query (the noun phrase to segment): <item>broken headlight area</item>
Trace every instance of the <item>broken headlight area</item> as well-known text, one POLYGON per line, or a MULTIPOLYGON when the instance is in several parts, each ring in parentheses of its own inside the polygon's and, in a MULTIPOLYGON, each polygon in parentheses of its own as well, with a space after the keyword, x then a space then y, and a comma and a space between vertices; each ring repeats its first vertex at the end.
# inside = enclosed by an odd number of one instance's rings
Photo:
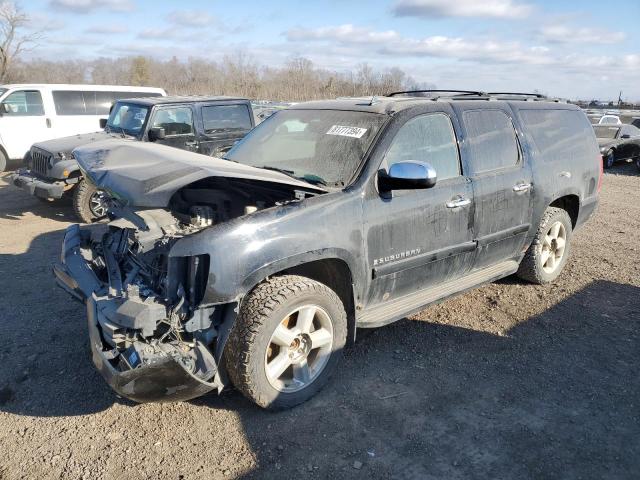
MULTIPOLYGON (((181 238, 198 230, 194 225, 181 223, 167 210, 144 210, 130 213, 138 218, 121 218, 105 225, 97 225, 77 231, 80 237, 79 252, 95 277, 98 286, 87 299, 90 327, 95 329, 92 341, 94 360, 113 388, 122 395, 137 401, 185 400, 223 386, 212 351, 221 321, 220 307, 200 305, 206 288, 209 265, 209 255, 199 255, 188 257, 170 257, 169 252, 172 245, 181 238), (134 225, 138 219, 146 225, 140 230, 134 225)), ((70 271, 73 279, 79 276, 70 271)))

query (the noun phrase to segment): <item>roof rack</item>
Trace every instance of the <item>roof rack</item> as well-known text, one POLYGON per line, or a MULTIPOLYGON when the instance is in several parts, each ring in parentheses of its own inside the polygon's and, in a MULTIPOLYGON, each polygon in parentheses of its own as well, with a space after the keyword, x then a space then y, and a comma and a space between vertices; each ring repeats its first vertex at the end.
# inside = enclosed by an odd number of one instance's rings
POLYGON ((445 94, 445 95, 422 96, 418 95, 416 97, 421 97, 436 101, 441 98, 479 100, 511 100, 534 101, 562 102, 563 100, 556 98, 550 98, 542 94, 538 93, 506 92, 488 92, 461 90, 449 90, 431 89, 429 90, 414 90, 393 92, 385 95, 389 97, 401 95, 410 95, 418 93, 422 93, 445 94))
MULTIPOLYGON (((478 91, 458 90, 452 90, 430 89, 424 89, 420 90, 398 91, 389 93, 385 96, 389 97, 401 95, 408 95, 418 93, 450 93, 455 94, 451 96, 482 96, 487 94, 478 91)), ((440 97, 445 95, 439 95, 440 97)))

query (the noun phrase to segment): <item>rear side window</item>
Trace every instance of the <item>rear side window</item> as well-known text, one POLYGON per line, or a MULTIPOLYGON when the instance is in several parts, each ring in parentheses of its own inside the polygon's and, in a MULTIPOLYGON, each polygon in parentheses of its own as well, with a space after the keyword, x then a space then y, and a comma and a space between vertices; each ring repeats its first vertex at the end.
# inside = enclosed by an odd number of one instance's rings
POLYGON ((519 160, 519 150, 515 132, 511 119, 503 112, 499 110, 475 110, 464 112, 463 117, 468 136, 467 142, 471 153, 471 167, 474 173, 486 172, 516 165, 519 160))
POLYGON ((246 105, 237 104, 239 105, 226 105, 204 106, 202 109, 202 114, 205 133, 212 133, 236 130, 247 130, 251 129, 251 119, 249 110, 246 105))
POLYGON ((44 108, 40 92, 36 90, 31 91, 17 91, 9 95, 3 102, 3 114, 14 116, 39 116, 44 115, 44 108))
POLYGON ((429 163, 435 169, 438 180, 442 180, 460 175, 460 165, 455 134, 449 117, 443 114, 430 114, 417 117, 410 120, 400 128, 393 141, 385 158, 388 167, 396 163, 406 161, 416 161, 429 163))
POLYGON ((545 162, 567 162, 591 160, 597 155, 598 150, 593 129, 585 114, 576 110, 524 109, 519 111, 527 131, 531 136, 534 144, 545 162))
POLYGON ((153 96, 157 96, 160 94, 152 94, 144 92, 124 92, 102 91, 68 91, 65 90, 52 92, 57 115, 65 116, 72 115, 96 115, 105 116, 109 115, 111 107, 116 100, 131 98, 153 96))

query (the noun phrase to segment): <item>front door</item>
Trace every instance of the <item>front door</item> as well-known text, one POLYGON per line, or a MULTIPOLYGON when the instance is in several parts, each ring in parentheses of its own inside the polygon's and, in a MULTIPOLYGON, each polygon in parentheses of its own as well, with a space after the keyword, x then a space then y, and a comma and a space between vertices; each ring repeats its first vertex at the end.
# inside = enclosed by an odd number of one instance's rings
POLYGON ((532 205, 531 201, 533 188, 531 168, 524 160, 512 119, 509 115, 509 110, 491 109, 465 110, 460 116, 465 132, 465 139, 463 152, 472 182, 475 201, 474 228, 478 247, 474 268, 480 268, 518 257, 525 245, 525 238, 531 226, 532 205))
POLYGON ((52 138, 51 120, 46 117, 41 93, 37 90, 19 90, 11 93, 3 100, 0 106, 0 134, 10 159, 23 159, 33 143, 46 140, 52 138))
POLYGON ((455 132, 449 116, 444 113, 430 113, 412 117, 398 129, 380 167, 387 170, 394 163, 405 161, 417 161, 429 163, 436 170, 437 180, 435 187, 427 189, 394 191, 390 194, 380 194, 376 191, 366 197, 363 205, 364 231, 368 266, 372 281, 367 307, 398 298, 461 276, 470 269, 475 251, 472 228, 473 194, 472 188, 461 167, 455 132))
POLYGON ((157 108, 153 113, 150 123, 150 128, 159 127, 164 128, 165 132, 165 138, 154 143, 162 144, 185 150, 196 152, 198 151, 198 144, 195 131, 193 111, 190 105, 177 105, 175 106, 165 106, 157 108))

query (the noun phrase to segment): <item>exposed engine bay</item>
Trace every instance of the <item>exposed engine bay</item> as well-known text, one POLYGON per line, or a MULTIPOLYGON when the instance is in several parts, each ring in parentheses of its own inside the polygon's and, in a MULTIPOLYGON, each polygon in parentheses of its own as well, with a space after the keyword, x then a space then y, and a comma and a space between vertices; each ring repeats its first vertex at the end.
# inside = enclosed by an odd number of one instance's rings
POLYGON ((94 361, 113 388, 121 394, 136 401, 170 401, 191 399, 213 389, 221 390, 225 384, 224 373, 218 369, 222 348, 221 332, 227 319, 235 315, 235 305, 216 305, 203 302, 209 278, 209 255, 171 256, 171 249, 180 239, 221 223, 266 209, 298 201, 315 194, 284 185, 249 180, 209 177, 185 186, 174 193, 167 208, 136 209, 122 204, 116 199, 108 200, 110 222, 81 228, 75 224, 67 230, 63 253, 64 263, 53 268, 62 287, 87 302, 94 361), (79 277, 81 269, 86 280, 74 292, 66 278, 79 277))

